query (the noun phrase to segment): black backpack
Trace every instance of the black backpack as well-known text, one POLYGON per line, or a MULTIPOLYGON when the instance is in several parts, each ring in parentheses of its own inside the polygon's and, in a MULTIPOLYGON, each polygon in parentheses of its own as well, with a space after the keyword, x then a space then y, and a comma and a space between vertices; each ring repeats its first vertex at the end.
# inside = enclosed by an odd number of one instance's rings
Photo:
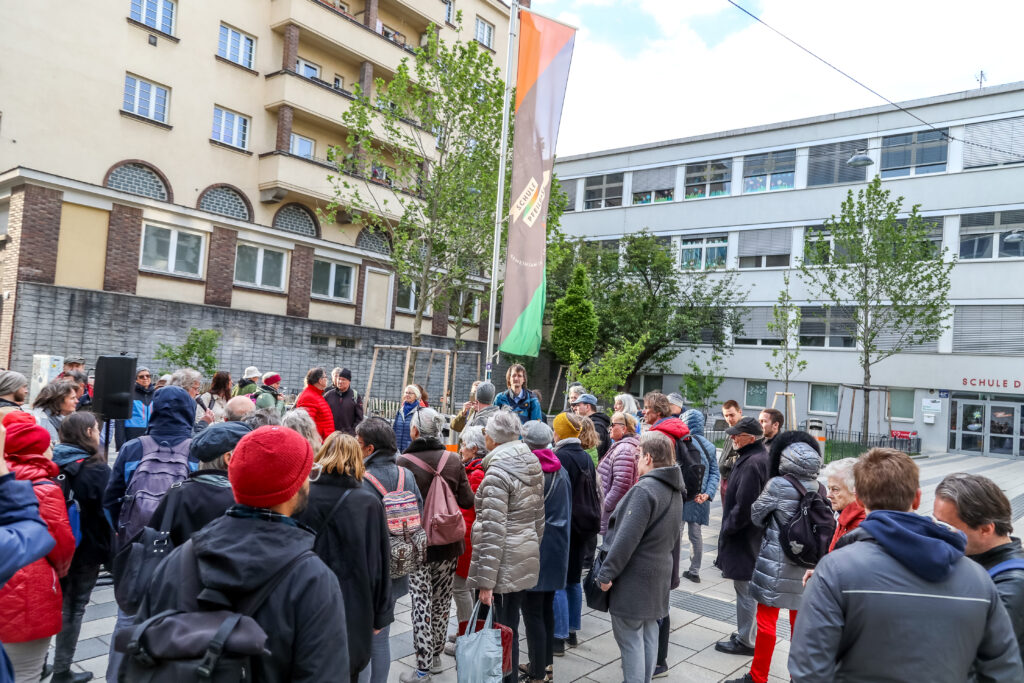
POLYGON ((592 468, 586 468, 581 470, 578 480, 572 491, 571 530, 573 534, 584 537, 588 537, 597 534, 600 530, 600 524, 602 507, 596 481, 595 472, 592 468))
POLYGON ((316 555, 310 549, 299 553, 280 570, 259 590, 238 601, 232 608, 226 596, 201 585, 192 542, 188 541, 181 547, 179 588, 181 597, 179 608, 191 604, 191 609, 168 609, 115 634, 115 649, 126 653, 118 674, 118 683, 179 683, 183 681, 199 681, 205 683, 247 683, 253 680, 252 660, 270 654, 266 649, 267 633, 252 617, 282 581, 300 562, 316 555), (215 602, 201 602, 196 596, 218 597, 215 602), (214 605, 214 609, 204 609, 204 605, 214 605))
POLYGON ((831 505, 825 496, 825 489, 820 483, 817 491, 808 492, 793 475, 784 475, 784 479, 794 487, 800 496, 799 507, 791 519, 780 525, 780 542, 785 555, 800 567, 813 568, 827 552, 836 528, 836 523, 831 505))
POLYGON ((706 468, 699 446, 687 435, 676 439, 676 460, 682 472, 685 489, 683 493, 684 501, 691 501, 701 492, 706 468))

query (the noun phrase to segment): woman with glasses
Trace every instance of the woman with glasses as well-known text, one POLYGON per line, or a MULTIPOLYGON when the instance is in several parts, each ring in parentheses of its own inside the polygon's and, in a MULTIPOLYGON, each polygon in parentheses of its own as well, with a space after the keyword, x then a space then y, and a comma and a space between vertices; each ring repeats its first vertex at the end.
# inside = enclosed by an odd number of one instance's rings
POLYGON ((631 415, 635 418, 636 426, 635 431, 638 435, 641 431, 641 423, 640 419, 642 416, 635 398, 631 394, 625 393, 614 396, 613 412, 622 412, 631 415))
POLYGON ((393 421, 393 428, 396 439, 398 453, 404 452, 409 446, 411 441, 410 430, 413 414, 422 407, 421 402, 422 395, 417 385, 412 384, 405 387, 403 395, 403 403, 399 408, 393 421))
POLYGON ((153 383, 152 374, 148 368, 140 366, 136 371, 136 382, 133 390, 132 415, 129 419, 115 421, 115 445, 118 450, 127 441, 146 435, 151 415, 151 405, 156 388, 153 383))
POLYGON ((637 419, 627 412, 615 412, 611 419, 610 435, 615 443, 598 466, 598 473, 604 495, 604 504, 602 509, 601 528, 602 535, 607 532, 608 521, 617 504, 638 479, 637 465, 640 454, 640 442, 636 432, 637 419))
POLYGON ((384 508, 378 496, 361 487, 365 470, 361 448, 355 437, 335 431, 325 441, 317 454, 310 476, 311 482, 307 507, 299 516, 299 520, 317 532, 314 550, 338 577, 344 601, 350 668, 348 679, 358 681, 360 671, 370 663, 373 635, 393 622, 393 605, 390 575, 390 547, 384 508))

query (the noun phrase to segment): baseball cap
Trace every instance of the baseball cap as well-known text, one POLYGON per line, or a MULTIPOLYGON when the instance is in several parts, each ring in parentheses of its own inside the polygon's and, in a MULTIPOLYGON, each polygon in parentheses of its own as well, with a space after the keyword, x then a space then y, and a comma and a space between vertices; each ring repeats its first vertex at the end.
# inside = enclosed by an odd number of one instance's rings
POLYGON ((752 417, 742 417, 735 425, 726 429, 725 434, 732 436, 742 434, 750 434, 756 436, 763 436, 763 430, 758 420, 752 417))
POLYGON ((594 395, 585 393, 580 396, 577 400, 572 402, 572 405, 577 405, 583 403, 591 405, 597 407, 597 400, 594 395))

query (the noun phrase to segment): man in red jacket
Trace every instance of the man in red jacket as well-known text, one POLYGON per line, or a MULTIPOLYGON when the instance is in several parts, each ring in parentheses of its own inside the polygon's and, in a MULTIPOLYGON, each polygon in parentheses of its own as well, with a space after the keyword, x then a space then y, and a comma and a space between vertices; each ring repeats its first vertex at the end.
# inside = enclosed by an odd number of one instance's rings
POLYGON ((329 405, 322 395, 329 385, 329 378, 325 370, 320 367, 310 369, 306 376, 306 386, 297 399, 295 407, 304 409, 313 420, 320 436, 324 439, 336 430, 332 412, 329 405))

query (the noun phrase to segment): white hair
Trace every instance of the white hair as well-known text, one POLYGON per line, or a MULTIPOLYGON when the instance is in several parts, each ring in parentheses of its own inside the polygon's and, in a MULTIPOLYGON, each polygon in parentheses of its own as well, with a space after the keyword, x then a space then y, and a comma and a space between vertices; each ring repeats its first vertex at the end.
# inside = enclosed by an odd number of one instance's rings
POLYGON ((853 469, 859 458, 854 457, 850 457, 834 461, 825 466, 821 473, 820 478, 827 483, 828 479, 835 479, 841 482, 851 493, 855 493, 855 479, 853 469))
POLYGON ((414 411, 410 426, 410 430, 415 426, 421 438, 439 438, 446 423, 445 418, 436 411, 430 408, 421 408, 414 411))
POLYGON ((519 439, 521 432, 521 423, 517 414, 510 411, 503 410, 494 414, 488 419, 485 430, 488 437, 497 444, 507 443, 519 439))
POLYGON ((202 374, 195 370, 188 368, 183 368, 174 372, 168 382, 168 386, 179 386, 189 391, 196 383, 202 382, 202 374))
POLYGON ((477 455, 481 456, 487 453, 486 443, 484 435, 484 428, 480 426, 470 426, 463 430, 461 434, 461 441, 462 445, 471 448, 475 447, 477 455))
POLYGON ((308 441, 314 452, 317 452, 322 444, 322 440, 316 428, 316 426, 312 418, 304 408, 296 408, 287 412, 283 417, 281 421, 282 425, 298 433, 308 441))
POLYGON ((636 399, 630 394, 624 393, 615 396, 613 404, 614 406, 614 402, 622 402, 623 407, 622 411, 635 416, 639 410, 636 399))
POLYGON ((407 385, 404 390, 404 392, 411 392, 415 395, 417 400, 422 400, 422 396, 419 388, 415 385, 407 385))

